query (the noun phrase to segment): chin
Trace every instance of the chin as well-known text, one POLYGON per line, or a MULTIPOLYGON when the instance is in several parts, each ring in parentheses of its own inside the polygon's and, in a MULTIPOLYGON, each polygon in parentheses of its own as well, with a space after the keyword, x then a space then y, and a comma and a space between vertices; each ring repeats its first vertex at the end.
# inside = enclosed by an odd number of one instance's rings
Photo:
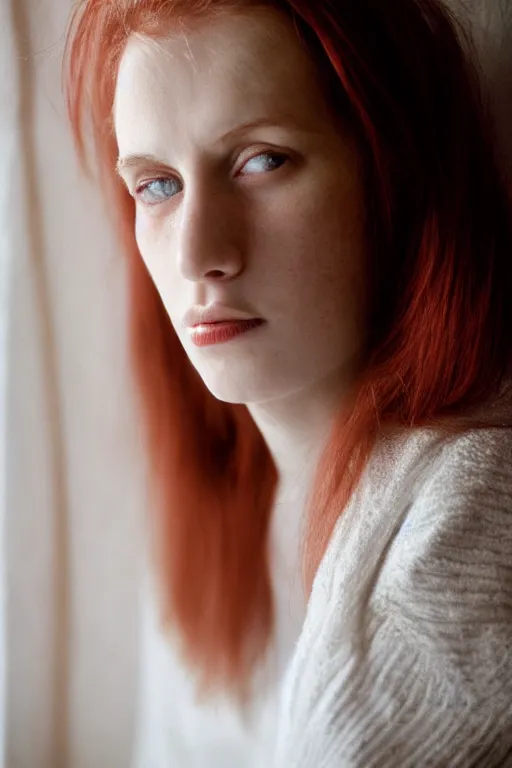
POLYGON ((275 354, 270 357, 265 354, 232 354, 216 355, 203 354, 202 350, 185 348, 189 358, 209 392, 218 400, 227 403, 248 405, 266 402, 286 396, 298 388, 302 382, 302 371, 292 370, 281 361, 276 365, 275 354))
POLYGON ((274 382, 271 376, 263 376, 261 371, 236 371, 234 366, 226 366, 226 370, 220 375, 216 372, 198 370, 201 377, 206 387, 215 398, 226 403, 250 405, 272 399, 282 394, 278 382, 274 382))
POLYGON ((232 382, 227 381, 219 382, 218 381, 212 382, 202 378, 207 388, 214 397, 220 401, 233 404, 242 404, 246 405, 266 399, 264 395, 248 382, 245 387, 240 381, 236 385, 232 382))

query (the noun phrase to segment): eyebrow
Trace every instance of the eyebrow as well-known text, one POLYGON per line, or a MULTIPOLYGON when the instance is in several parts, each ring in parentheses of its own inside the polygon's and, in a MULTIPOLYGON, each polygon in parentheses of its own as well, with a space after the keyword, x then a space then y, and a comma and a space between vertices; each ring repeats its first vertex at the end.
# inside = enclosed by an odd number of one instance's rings
MULTIPOLYGON (((236 134, 242 134, 259 127, 267 127, 282 128, 291 127, 304 132, 306 129, 300 125, 297 121, 289 117, 285 117, 281 120, 271 119, 265 117, 261 117, 246 123, 239 125, 222 135, 217 139, 217 143, 224 141, 232 136, 236 134)), ((125 169, 138 166, 144 164, 165 165, 160 159, 153 155, 149 154, 131 154, 118 158, 116 164, 116 171, 119 173, 125 169)))
POLYGON ((156 156, 149 154, 131 154, 126 156, 118 158, 115 168, 118 174, 125 169, 138 166, 143 164, 162 165, 162 163, 156 156))

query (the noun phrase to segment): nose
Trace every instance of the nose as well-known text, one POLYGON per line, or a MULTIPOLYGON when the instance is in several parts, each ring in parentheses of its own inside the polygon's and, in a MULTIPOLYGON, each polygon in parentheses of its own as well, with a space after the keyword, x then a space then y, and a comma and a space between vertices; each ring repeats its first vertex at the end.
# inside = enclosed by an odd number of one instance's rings
POLYGON ((243 247, 241 241, 241 224, 232 195, 223 191, 196 190, 184 200, 178 225, 177 246, 178 267, 182 276, 190 281, 201 282, 230 280, 238 276, 244 269, 243 247))

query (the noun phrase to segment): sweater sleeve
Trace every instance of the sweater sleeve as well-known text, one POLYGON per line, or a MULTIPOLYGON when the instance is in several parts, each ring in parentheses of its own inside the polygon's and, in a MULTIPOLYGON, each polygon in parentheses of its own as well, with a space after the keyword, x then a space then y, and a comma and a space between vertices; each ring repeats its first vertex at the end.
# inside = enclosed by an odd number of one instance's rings
POLYGON ((488 430, 459 437, 444 448, 409 508, 405 521, 383 553, 369 587, 350 617, 340 609, 343 580, 330 577, 318 583, 311 599, 309 623, 300 639, 284 686, 276 768, 495 768, 512 765, 512 442, 509 430, 488 430))

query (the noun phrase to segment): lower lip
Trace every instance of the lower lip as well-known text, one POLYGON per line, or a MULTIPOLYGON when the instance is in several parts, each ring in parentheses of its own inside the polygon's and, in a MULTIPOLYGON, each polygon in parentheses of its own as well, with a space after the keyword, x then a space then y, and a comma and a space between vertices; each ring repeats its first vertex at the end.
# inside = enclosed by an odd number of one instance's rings
POLYGON ((207 323, 195 326, 189 329, 191 341, 197 346, 207 346, 221 343, 229 341, 262 325, 264 321, 259 319, 250 319, 252 320, 222 322, 214 323, 207 323))

